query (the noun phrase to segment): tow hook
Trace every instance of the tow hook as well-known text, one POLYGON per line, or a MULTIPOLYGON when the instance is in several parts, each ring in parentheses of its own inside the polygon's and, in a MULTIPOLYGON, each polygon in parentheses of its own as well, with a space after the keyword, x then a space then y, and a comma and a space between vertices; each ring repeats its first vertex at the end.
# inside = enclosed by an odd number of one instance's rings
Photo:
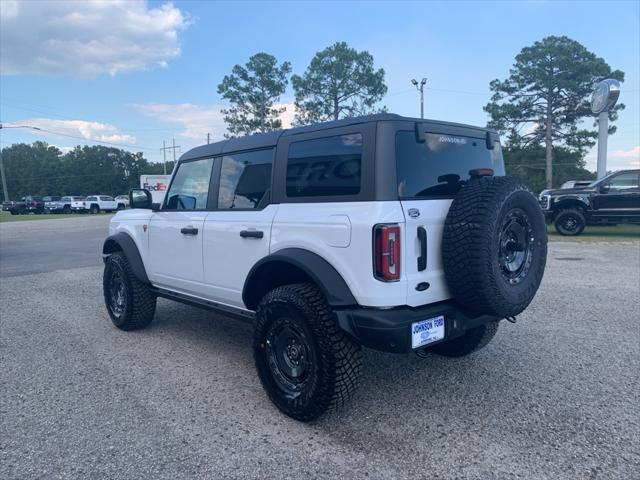
POLYGON ((515 316, 509 316, 504 318, 508 321, 511 323, 515 324, 517 320, 515 316))

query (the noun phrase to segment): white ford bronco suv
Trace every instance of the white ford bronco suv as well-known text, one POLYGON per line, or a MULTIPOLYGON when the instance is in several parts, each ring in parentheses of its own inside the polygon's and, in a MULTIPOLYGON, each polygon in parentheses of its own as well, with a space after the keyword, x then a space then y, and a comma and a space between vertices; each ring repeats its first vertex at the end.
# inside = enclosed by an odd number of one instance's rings
POLYGON ((314 420, 329 408, 341 406, 353 395, 361 368, 361 346, 388 352, 434 353, 453 357, 467 355, 490 342, 503 318, 512 320, 532 301, 544 274, 547 246, 545 219, 536 198, 522 181, 506 176, 498 135, 490 130, 458 124, 407 118, 390 114, 377 114, 227 140, 194 148, 179 158, 163 203, 152 204, 150 192, 138 188, 130 193, 130 209, 114 215, 103 249, 105 263, 103 287, 107 310, 114 324, 125 331, 147 327, 155 314, 157 296, 248 319, 254 323, 253 351, 258 375, 272 402, 285 414, 302 421, 314 420))

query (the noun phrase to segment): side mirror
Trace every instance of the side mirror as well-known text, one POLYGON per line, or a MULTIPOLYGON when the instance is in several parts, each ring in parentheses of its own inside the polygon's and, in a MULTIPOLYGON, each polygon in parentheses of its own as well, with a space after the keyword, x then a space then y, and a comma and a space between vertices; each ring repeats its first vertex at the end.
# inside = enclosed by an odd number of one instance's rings
POLYGON ((130 208, 137 209, 152 209, 152 195, 148 190, 144 189, 132 189, 129 194, 130 208))
POLYGON ((610 185, 606 184, 602 184, 599 189, 600 193, 605 194, 609 193, 610 189, 610 185))

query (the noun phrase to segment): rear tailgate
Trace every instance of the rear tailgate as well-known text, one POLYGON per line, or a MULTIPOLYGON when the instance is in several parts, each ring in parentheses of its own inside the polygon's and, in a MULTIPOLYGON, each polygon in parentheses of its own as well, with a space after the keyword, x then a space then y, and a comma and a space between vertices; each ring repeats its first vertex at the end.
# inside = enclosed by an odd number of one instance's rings
POLYGON ((407 306, 418 306, 447 299, 450 295, 445 282, 441 256, 441 246, 444 221, 452 200, 448 199, 440 199, 436 200, 419 200, 401 201, 406 221, 406 226, 404 238, 404 247, 405 255, 403 263, 405 275, 408 281, 407 306))
POLYGON ((489 167, 497 175, 504 175, 504 164, 500 147, 496 136, 480 129, 462 128, 424 131, 419 123, 416 131, 400 131, 396 136, 396 166, 399 194, 406 223, 403 266, 407 282, 407 305, 418 306, 450 298, 444 275, 441 251, 444 223, 450 206, 456 194, 470 178, 469 170, 489 167))

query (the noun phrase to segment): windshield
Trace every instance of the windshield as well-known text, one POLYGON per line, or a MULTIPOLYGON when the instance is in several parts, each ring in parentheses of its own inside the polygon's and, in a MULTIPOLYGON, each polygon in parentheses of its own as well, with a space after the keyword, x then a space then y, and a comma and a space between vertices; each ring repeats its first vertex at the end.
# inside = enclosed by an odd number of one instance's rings
POLYGON ((496 176, 505 176, 504 163, 499 143, 495 142, 493 150, 486 148, 486 139, 441 134, 427 133, 424 142, 418 142, 414 131, 399 131, 396 137, 396 164, 399 198, 452 197, 470 179, 469 170, 481 168, 491 168, 496 176))

